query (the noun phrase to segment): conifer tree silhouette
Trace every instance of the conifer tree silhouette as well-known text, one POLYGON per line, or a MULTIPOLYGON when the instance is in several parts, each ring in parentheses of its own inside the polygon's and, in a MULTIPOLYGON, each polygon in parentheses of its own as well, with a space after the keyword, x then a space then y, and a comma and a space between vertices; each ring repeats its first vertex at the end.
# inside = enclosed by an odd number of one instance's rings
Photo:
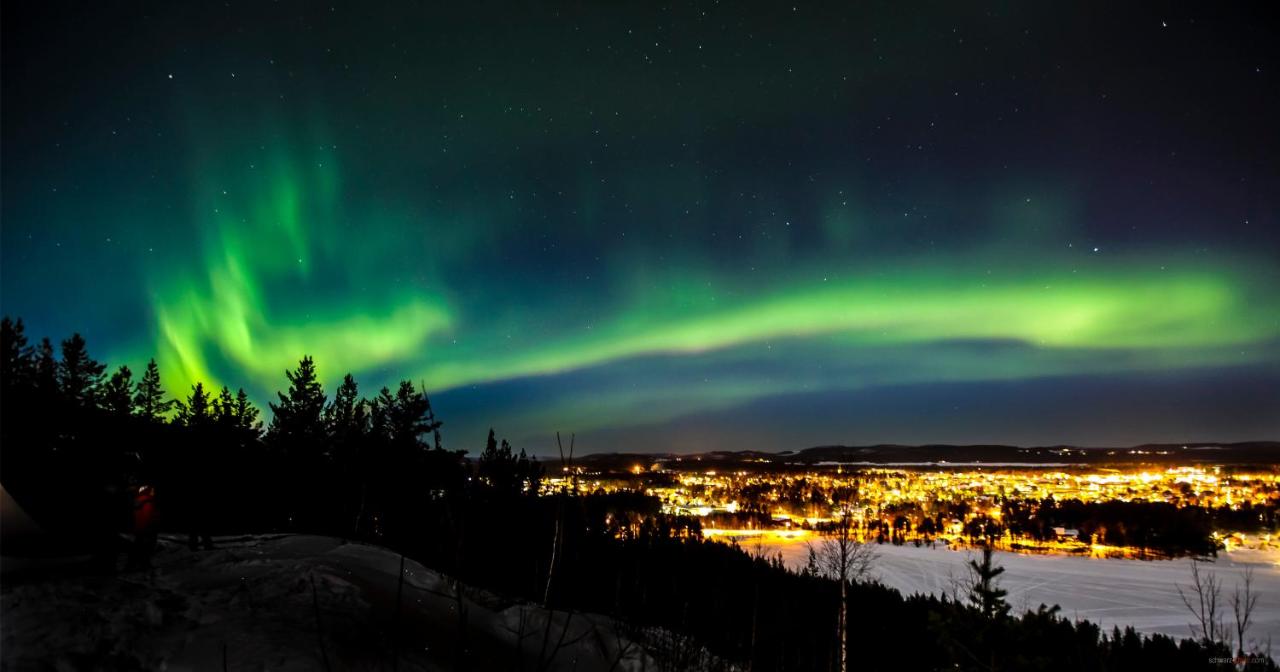
POLYGON ((100 392, 105 365, 94 360, 88 354, 85 340, 78 332, 61 343, 61 360, 57 366, 57 377, 58 387, 63 399, 74 406, 82 408, 90 408, 95 404, 100 392))
POLYGON ((280 402, 270 404, 273 415, 268 431, 268 439, 283 448, 287 454, 306 449, 314 450, 322 444, 325 434, 322 418, 326 399, 322 386, 318 380, 314 360, 309 356, 304 356, 295 370, 285 372, 290 384, 287 392, 276 393, 280 402))
POLYGON ((129 417, 133 411, 133 403, 132 396, 133 388, 132 373, 128 366, 122 365, 115 371, 103 386, 101 403, 104 409, 113 415, 120 417, 129 417))
POLYGON ((161 384, 159 370, 154 359, 150 359, 141 379, 137 384, 133 400, 137 415, 145 420, 152 421, 159 421, 176 404, 175 400, 168 400, 164 398, 165 392, 161 384))

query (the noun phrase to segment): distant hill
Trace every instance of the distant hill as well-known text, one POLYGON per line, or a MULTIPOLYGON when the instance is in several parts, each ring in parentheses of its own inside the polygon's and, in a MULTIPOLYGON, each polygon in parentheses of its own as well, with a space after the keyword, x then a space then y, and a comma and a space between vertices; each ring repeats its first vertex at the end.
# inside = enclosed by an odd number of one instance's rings
POLYGON ((935 444, 916 446, 885 444, 866 446, 823 446, 808 448, 788 457, 788 461, 809 464, 824 462, 912 463, 953 462, 1010 463, 1017 464, 1048 463, 1146 462, 1195 463, 1207 462, 1220 463, 1280 463, 1280 442, 1225 443, 1147 444, 1129 447, 1085 447, 1064 445, 1029 447, 1001 445, 959 445, 935 444))
POLYGON ((671 454, 605 453, 587 455, 577 459, 578 465, 607 470, 649 469, 656 462, 668 467, 703 465, 709 468, 727 468, 751 465, 795 466, 848 465, 954 465, 978 463, 989 465, 1100 464, 1280 464, 1280 441, 1256 441, 1235 443, 1144 444, 1130 447, 1086 447, 1065 445, 1026 447, 1003 445, 959 445, 939 444, 917 445, 880 444, 864 446, 816 446, 797 451, 770 452, 754 451, 718 451, 690 454, 671 454))

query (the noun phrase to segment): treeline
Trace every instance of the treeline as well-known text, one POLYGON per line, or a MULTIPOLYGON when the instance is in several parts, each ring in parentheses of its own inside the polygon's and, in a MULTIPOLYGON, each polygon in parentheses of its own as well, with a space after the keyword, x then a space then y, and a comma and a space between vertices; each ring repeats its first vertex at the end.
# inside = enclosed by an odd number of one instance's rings
MULTIPOLYGON (((355 380, 348 374, 329 401, 317 377, 314 362, 307 356, 287 375, 288 387, 270 406, 271 416, 266 428, 244 390, 209 390, 199 381, 183 397, 169 397, 153 359, 137 382, 126 365, 111 371, 90 356, 83 338, 77 334, 61 342, 58 355, 49 339, 30 345, 21 322, 3 319, 2 394, 5 486, 48 528, 85 535, 108 535, 129 525, 132 489, 142 485, 154 486, 160 527, 209 533, 237 530, 302 529, 354 536, 407 537, 417 504, 466 480, 462 451, 444 451, 428 396, 407 380, 370 398, 361 397, 355 380)), ((493 446, 482 458, 484 470, 503 483, 508 472, 536 475, 537 466, 504 447, 493 446)))
POLYGON ((1149 550, 1168 556, 1187 554, 1200 555, 1215 555, 1219 545, 1213 539, 1214 517, 1210 509, 1192 506, 1181 507, 1165 502, 1128 502, 1120 501, 1086 502, 1076 499, 1057 501, 1051 497, 1038 502, 1006 501, 1002 508, 1004 525, 1016 536, 1023 536, 1038 540, 1053 540, 1056 536, 1054 527, 1076 529, 1081 541, 1149 550))
MULTIPOLYGON (((1256 505, 1252 502, 1246 502, 1237 508, 1222 506, 1206 509, 1213 520, 1214 529, 1252 533, 1275 533, 1280 532, 1280 505, 1273 503, 1256 505)), ((1273 497, 1272 502, 1276 501, 1273 497)))
MULTIPOLYGON (((174 532, 204 534, 294 530, 372 541, 398 550, 461 581, 453 589, 462 592, 464 583, 564 612, 589 611, 613 616, 636 640, 653 642, 655 632, 671 632, 653 652, 664 669, 689 669, 698 665, 751 670, 837 670, 840 648, 835 621, 842 595, 837 581, 702 539, 697 519, 662 514, 657 499, 638 493, 589 493, 569 479, 550 496, 539 496, 545 468, 491 433, 473 461, 446 446, 425 390, 407 381, 366 398, 350 375, 328 397, 308 357, 289 373, 266 424, 244 393, 198 385, 175 400, 166 393, 152 364, 137 381, 123 366, 111 372, 90 357, 83 339, 72 335, 55 354, 52 342, 28 343, 21 323, 4 319, 0 368, 4 487, 45 527, 80 541, 110 546, 130 524, 131 494, 141 485, 153 486, 160 526, 174 532)), ((1231 656, 1223 643, 1101 631, 1091 623, 1066 621, 1049 608, 1014 616, 994 590, 993 604, 971 605, 961 599, 904 595, 874 583, 849 583, 847 643, 854 669, 1213 669, 1210 659, 1231 656)), ((458 610, 459 670, 468 668, 466 613, 458 610)), ((571 448, 559 468, 572 475, 571 448)))

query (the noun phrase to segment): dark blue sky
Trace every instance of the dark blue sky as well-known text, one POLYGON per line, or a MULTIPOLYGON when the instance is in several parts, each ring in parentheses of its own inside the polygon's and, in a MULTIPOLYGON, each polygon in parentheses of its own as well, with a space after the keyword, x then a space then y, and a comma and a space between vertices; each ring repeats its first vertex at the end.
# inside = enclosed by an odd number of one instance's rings
POLYGON ((259 400, 285 384, 282 370, 309 352, 330 384, 350 370, 368 393, 405 376, 428 386, 456 447, 479 446, 489 425, 536 453, 548 450, 555 430, 578 432, 588 450, 799 449, 810 444, 886 442, 1135 443, 1145 441, 1276 439, 1280 423, 1280 165, 1277 24, 1260 10, 1241 5, 1157 9, 1101 3, 1048 5, 643 5, 608 8, 471 4, 459 9, 239 2, 199 7, 162 3, 109 7, 53 2, 4 6, 0 301, 36 335, 83 332, 98 357, 136 367, 153 355, 176 394, 195 381, 246 387, 259 400))

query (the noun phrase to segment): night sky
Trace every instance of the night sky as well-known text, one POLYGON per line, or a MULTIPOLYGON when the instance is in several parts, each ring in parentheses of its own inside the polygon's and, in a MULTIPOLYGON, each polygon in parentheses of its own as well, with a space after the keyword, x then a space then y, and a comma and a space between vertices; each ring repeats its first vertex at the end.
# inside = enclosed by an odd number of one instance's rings
POLYGON ((427 385, 452 447, 478 450, 490 425, 521 447, 547 454, 557 431, 576 432, 581 450, 793 449, 829 443, 917 442, 1121 445, 1150 441, 1280 439, 1280 29, 1243 3, 1202 3, 1174 10, 1075 3, 830 4, 642 3, 617 9, 469 3, 464 11, 417 3, 396 9, 254 1, 219 3, 5 3, 3 17, 2 312, 24 318, 32 336, 84 333, 95 356, 136 370, 155 355, 169 390, 186 395, 193 381, 244 387, 264 403, 303 353, 314 355, 329 388, 349 370, 368 394, 405 376, 427 385))

